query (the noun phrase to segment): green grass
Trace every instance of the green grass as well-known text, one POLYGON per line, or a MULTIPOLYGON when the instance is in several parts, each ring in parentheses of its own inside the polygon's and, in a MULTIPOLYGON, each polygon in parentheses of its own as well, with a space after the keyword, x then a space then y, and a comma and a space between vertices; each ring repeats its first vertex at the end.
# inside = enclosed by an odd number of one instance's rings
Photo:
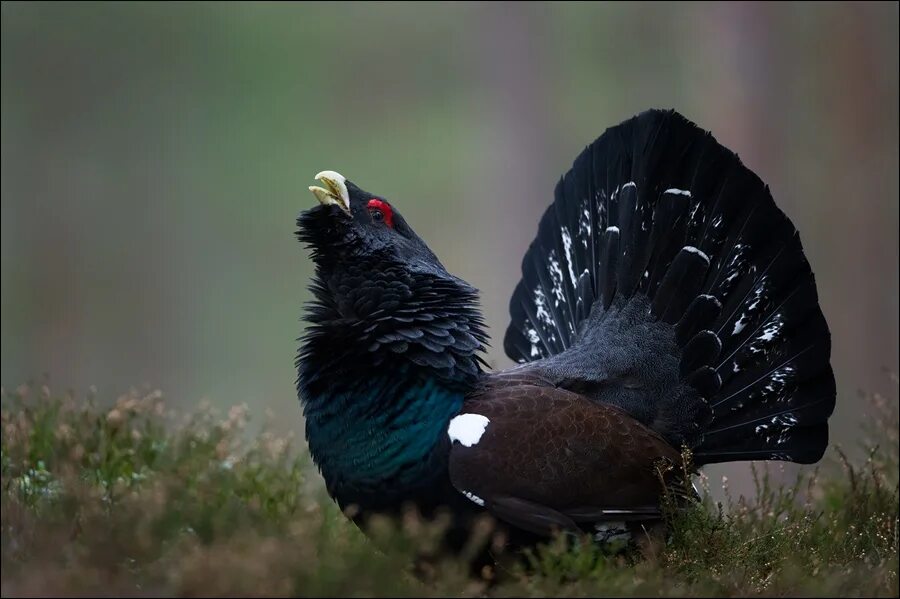
POLYGON ((672 517, 669 541, 615 556, 587 544, 550 543, 530 555, 529 566, 502 570, 490 581, 471 579, 462 561, 436 560, 426 582, 408 573, 414 547, 432 546, 439 528, 408 517, 398 528, 384 522, 375 545, 350 524, 327 498, 302 446, 262 430, 248 435, 246 408, 238 407, 221 416, 206 405, 185 416, 172 413, 157 393, 130 393, 113 402, 55 395, 49 389, 24 387, 2 396, 2 595, 196 596, 201 595, 483 596, 604 595, 672 596, 793 595, 898 596, 898 437, 896 401, 869 397, 876 425, 864 431, 869 457, 856 464, 833 449, 818 473, 789 486, 775 486, 765 474, 757 478, 758 498, 750 502, 737 497, 717 506, 707 497, 702 504, 672 517))

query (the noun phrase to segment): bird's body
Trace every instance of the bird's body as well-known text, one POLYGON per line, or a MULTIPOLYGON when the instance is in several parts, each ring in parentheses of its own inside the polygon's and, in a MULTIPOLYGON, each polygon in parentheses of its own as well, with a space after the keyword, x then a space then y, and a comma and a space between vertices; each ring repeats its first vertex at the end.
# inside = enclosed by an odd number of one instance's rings
POLYGON ((329 189, 311 188, 323 204, 299 217, 299 237, 311 248, 316 267, 308 329, 298 357, 298 389, 304 409, 309 447, 331 494, 343 508, 354 506, 360 519, 371 513, 395 513, 410 503, 426 515, 447 507, 462 524, 486 511, 513 530, 539 538, 557 531, 594 531, 606 523, 659 517, 662 465, 680 462, 682 449, 690 449, 696 465, 730 460, 777 459, 809 463, 819 459, 827 442, 827 423, 835 398, 828 329, 818 305, 814 280, 793 225, 774 203, 764 184, 714 138, 674 112, 648 111, 608 131, 582 153, 560 183, 522 264, 523 277, 512 296, 505 350, 520 366, 502 372, 486 372, 478 355, 487 341, 474 289, 449 273, 386 200, 365 192, 335 173, 322 173, 329 189))

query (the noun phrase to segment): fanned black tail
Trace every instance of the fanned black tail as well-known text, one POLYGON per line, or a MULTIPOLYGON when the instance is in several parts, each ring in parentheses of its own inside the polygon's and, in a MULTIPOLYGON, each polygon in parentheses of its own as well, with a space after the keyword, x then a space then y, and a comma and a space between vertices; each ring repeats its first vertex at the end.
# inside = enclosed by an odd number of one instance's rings
POLYGON ((776 205, 764 183, 710 135, 674 111, 648 111, 608 130, 583 152, 555 188, 555 200, 541 220, 537 236, 523 259, 523 277, 511 298, 511 322, 504 341, 508 356, 521 363, 555 356, 583 338, 584 326, 597 327, 605 312, 627 305, 632 298, 644 297, 649 303, 646 320, 671 324, 680 354, 680 378, 707 402, 713 418, 703 418, 693 453, 698 464, 735 460, 776 459, 808 463, 819 460, 828 441, 827 421, 835 404, 835 386, 830 361, 830 334, 819 305, 814 278, 793 224, 776 205))

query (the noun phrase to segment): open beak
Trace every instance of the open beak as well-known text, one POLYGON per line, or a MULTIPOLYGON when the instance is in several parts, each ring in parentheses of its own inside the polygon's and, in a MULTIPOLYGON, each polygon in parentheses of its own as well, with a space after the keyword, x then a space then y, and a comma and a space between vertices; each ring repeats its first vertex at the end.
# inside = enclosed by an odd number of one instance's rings
POLYGON ((334 171, 322 171, 315 176, 315 179, 323 183, 326 188, 315 186, 310 186, 309 189, 320 203, 324 205, 335 204, 350 216, 349 196, 345 181, 345 177, 334 171))

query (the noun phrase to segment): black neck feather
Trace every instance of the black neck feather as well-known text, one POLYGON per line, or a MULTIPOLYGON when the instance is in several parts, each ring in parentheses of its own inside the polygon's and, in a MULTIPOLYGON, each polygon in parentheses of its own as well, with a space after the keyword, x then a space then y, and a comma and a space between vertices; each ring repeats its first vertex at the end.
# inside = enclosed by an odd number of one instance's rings
POLYGON ((307 438, 313 455, 331 491, 342 503, 384 495, 375 488, 400 490, 423 481, 423 468, 436 473, 434 453, 445 433, 448 420, 459 411, 464 396, 482 374, 479 354, 487 340, 477 302, 477 292, 463 281, 437 269, 413 268, 380 260, 375 256, 357 256, 352 264, 329 268, 319 264, 312 288, 315 299, 307 308, 305 319, 309 324, 298 355, 298 389, 307 422, 307 438))

